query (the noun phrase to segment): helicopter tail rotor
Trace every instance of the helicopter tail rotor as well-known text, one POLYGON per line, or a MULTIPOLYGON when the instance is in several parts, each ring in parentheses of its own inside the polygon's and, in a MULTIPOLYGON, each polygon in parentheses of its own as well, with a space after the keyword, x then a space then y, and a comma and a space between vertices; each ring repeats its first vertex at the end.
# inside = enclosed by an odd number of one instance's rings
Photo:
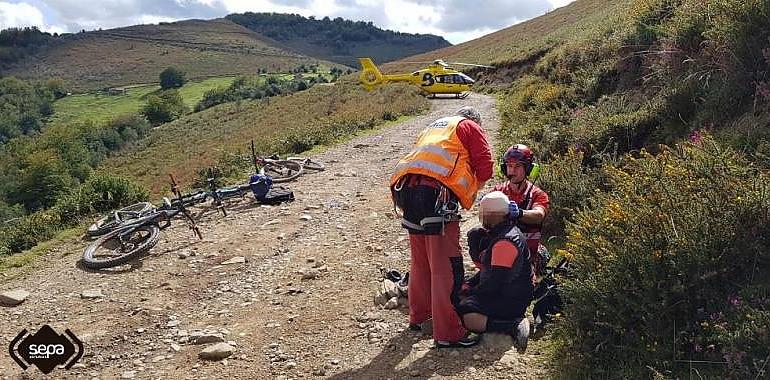
POLYGON ((383 82, 384 77, 380 71, 374 63, 370 58, 359 58, 359 62, 362 66, 362 70, 359 76, 359 80, 363 87, 368 91, 370 91, 383 82))

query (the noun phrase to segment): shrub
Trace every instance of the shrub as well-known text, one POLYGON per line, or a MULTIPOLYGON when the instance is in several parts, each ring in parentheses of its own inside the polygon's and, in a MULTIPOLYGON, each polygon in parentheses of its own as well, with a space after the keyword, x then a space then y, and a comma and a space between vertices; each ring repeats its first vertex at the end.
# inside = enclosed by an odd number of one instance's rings
POLYGON ((544 227, 544 233, 551 236, 562 235, 567 221, 572 219, 573 215, 589 204, 589 201, 600 187, 600 179, 601 169, 594 169, 583 165, 584 153, 571 147, 566 154, 555 157, 542 167, 539 186, 548 193, 550 202, 549 212, 544 227))
POLYGON ((89 200, 94 211, 101 212, 119 208, 128 205, 138 202, 147 200, 149 196, 148 190, 136 184, 125 178, 104 174, 92 175, 86 183, 85 187, 93 191, 94 197, 89 200))
POLYGON ((81 217, 97 212, 104 212, 148 199, 148 191, 125 179, 109 175, 97 175, 90 178, 85 184, 60 197, 54 206, 47 210, 36 212, 18 219, 5 225, 0 225, 0 254, 7 254, 19 252, 30 248, 42 241, 50 239, 57 231, 77 223, 81 217))
POLYGON ((613 191, 596 193, 587 207, 581 209, 568 227, 567 250, 574 255, 574 277, 565 280, 564 295, 570 302, 557 332, 559 348, 556 356, 569 376, 580 377, 641 378, 658 373, 668 377, 686 376, 689 366, 698 367, 699 373, 738 378, 754 378, 765 364, 770 344, 770 315, 767 294, 770 270, 770 189, 768 177, 752 167, 743 156, 719 145, 709 136, 704 134, 695 139, 696 143, 686 143, 673 148, 662 147, 660 155, 654 156, 642 151, 639 158, 629 157, 624 166, 604 168, 613 191), (699 366, 697 360, 727 363, 722 367, 699 366))
POLYGON ((154 125, 157 125, 175 120, 187 112, 187 108, 185 105, 181 96, 176 90, 161 91, 158 95, 149 95, 147 102, 142 111, 143 115, 154 125))

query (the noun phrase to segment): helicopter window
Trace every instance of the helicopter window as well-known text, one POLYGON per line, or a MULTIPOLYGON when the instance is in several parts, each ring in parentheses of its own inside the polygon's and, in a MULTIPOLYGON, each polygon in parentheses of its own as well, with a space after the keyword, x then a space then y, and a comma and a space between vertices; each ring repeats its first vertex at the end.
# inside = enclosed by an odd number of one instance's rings
POLYGON ((441 83, 452 83, 451 77, 450 76, 442 75, 440 76, 436 76, 436 82, 441 83))
POLYGON ((460 83, 473 84, 475 81, 467 75, 461 73, 456 75, 458 78, 455 79, 459 81, 458 83, 460 83))

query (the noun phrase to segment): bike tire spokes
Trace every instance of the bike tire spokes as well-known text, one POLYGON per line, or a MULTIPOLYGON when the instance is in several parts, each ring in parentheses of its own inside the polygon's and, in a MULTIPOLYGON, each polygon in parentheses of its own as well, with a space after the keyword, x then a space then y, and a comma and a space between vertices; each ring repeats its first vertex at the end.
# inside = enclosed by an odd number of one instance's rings
POLYGON ((111 259, 115 257, 120 257, 133 250, 141 243, 149 238, 151 232, 141 229, 134 229, 129 232, 123 233, 107 240, 95 250, 93 256, 94 260, 100 261, 100 259, 111 259))

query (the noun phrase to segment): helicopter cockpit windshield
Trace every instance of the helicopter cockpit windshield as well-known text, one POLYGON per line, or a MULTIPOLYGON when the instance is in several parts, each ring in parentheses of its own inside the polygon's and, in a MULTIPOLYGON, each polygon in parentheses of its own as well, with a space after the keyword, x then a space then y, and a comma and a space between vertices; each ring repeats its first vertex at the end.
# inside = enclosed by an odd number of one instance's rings
POLYGON ((473 79, 466 75, 462 73, 458 73, 457 76, 460 76, 466 85, 467 84, 473 84, 475 81, 473 79))

